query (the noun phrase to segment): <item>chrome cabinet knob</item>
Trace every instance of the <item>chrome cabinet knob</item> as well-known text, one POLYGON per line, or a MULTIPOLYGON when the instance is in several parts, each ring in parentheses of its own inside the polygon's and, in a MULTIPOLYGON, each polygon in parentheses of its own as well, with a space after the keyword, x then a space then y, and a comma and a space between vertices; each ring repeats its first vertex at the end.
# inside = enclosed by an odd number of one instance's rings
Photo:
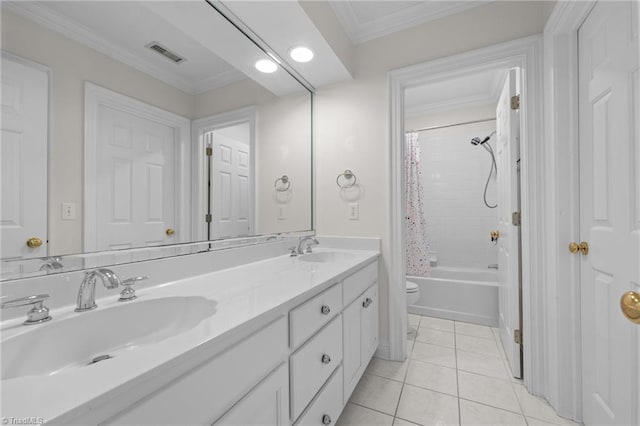
POLYGON ((330 416, 326 414, 324 416, 323 414, 322 421, 323 425, 330 425, 332 422, 332 420, 330 416))
POLYGON ((26 325, 30 325, 42 323, 51 320, 52 318, 49 314, 49 309, 42 303, 51 296, 47 294, 41 294, 39 295, 35 295, 29 296, 7 301, 0 305, 2 309, 22 306, 33 305, 32 309, 27 312, 27 320, 22 324, 26 325))
POLYGON ((323 305, 321 308, 321 312, 323 315, 327 315, 329 314, 331 310, 329 306, 327 305, 323 305))
POLYGON ((364 308, 368 308, 373 302, 371 298, 366 298, 363 302, 363 306, 364 308))
POLYGON ((135 291, 132 287, 136 282, 148 279, 148 276, 139 276, 126 279, 121 282, 121 285, 125 287, 121 292, 118 300, 122 302, 127 301, 133 300, 137 298, 135 291))
POLYGON ((323 364, 329 364, 331 362, 331 358, 330 355, 326 354, 323 354, 321 360, 323 364))

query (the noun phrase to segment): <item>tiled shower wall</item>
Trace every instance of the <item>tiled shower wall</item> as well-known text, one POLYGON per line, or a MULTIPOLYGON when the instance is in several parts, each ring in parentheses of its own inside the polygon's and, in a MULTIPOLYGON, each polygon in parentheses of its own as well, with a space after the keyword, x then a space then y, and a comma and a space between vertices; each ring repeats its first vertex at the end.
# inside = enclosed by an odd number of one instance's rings
MULTIPOLYGON (((425 212, 428 229, 427 239, 433 251, 437 251, 438 265, 471 268, 487 268, 488 265, 497 263, 497 248, 490 240, 490 231, 497 229, 497 209, 488 209, 483 202, 483 191, 490 168, 491 158, 483 147, 471 145, 470 140, 476 136, 483 138, 495 129, 495 121, 420 132, 419 140, 422 151, 423 180, 425 200, 425 212)), ((496 204, 496 181, 495 173, 489 184, 487 199, 490 205, 496 204)), ((495 141, 493 137, 490 142, 495 149, 495 141)), ((418 120, 412 120, 412 124, 417 124, 418 120)))

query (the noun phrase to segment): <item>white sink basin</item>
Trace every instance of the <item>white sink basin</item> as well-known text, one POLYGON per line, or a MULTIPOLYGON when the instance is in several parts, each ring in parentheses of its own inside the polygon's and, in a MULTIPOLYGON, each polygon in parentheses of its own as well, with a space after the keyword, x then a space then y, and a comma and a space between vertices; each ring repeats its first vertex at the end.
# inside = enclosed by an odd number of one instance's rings
POLYGON ((155 299, 125 302, 118 306, 81 313, 67 319, 34 326, 32 330, 2 341, 1 347, 2 355, 1 376, 3 380, 25 376, 35 376, 52 375, 69 368, 91 368, 92 362, 108 362, 108 358, 115 357, 124 350, 155 343, 186 331, 194 327, 204 319, 211 316, 215 313, 216 302, 202 297, 168 297, 155 299))
POLYGON ((305 254, 297 258, 301 261, 307 262, 322 263, 330 263, 351 258, 353 254, 345 252, 315 252, 313 253, 305 254))

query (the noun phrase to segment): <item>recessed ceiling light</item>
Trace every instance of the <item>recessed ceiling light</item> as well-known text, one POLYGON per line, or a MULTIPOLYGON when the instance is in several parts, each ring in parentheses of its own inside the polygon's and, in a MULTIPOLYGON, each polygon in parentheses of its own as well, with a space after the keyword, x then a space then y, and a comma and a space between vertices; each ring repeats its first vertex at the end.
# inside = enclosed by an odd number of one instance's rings
POLYGON ((265 59, 260 59, 262 60, 258 60, 255 64, 256 69, 261 72, 266 73, 272 73, 276 71, 278 67, 277 66, 273 61, 265 59))
POLYGON ((314 56, 313 50, 303 46, 299 46, 292 49, 289 54, 292 59, 298 62, 304 63, 312 60, 314 56))

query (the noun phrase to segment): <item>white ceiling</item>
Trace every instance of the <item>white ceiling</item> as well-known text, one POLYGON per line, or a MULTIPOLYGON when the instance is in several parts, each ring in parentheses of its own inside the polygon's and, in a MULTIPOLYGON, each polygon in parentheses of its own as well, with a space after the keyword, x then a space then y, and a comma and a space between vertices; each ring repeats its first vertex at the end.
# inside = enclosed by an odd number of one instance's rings
POLYGON ((409 117, 454 109, 464 106, 474 106, 497 102, 507 72, 506 68, 496 68, 481 72, 471 76, 456 78, 407 89, 405 93, 405 115, 409 117))
POLYGON ((81 1, 3 2, 3 6, 115 59, 152 76, 189 94, 199 94, 250 77, 278 96, 300 91, 302 87, 282 69, 273 74, 263 74, 254 69, 254 62, 267 56, 207 3, 201 0, 195 1, 181 1, 144 2, 132 1, 81 1), (184 62, 177 64, 145 47, 153 40, 185 58, 184 62))
POLYGON ((427 0, 419 1, 368 1, 339 0, 330 1, 330 5, 352 42, 356 44, 399 31, 482 5, 492 0, 440 1, 427 0))

